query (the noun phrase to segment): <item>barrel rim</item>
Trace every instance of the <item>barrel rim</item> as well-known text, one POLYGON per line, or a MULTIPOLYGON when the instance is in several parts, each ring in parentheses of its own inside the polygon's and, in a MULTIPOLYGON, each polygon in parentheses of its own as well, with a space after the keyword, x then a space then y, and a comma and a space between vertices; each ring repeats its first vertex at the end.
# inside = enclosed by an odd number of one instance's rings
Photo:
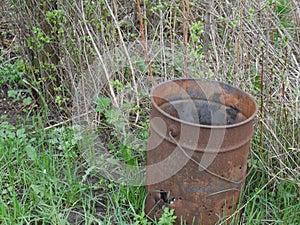
POLYGON ((176 78, 178 79, 174 79, 166 81, 165 81, 155 86, 152 90, 150 94, 150 98, 153 105, 160 113, 169 118, 180 123, 195 127, 203 128, 207 128, 212 129, 210 128, 217 129, 232 128, 241 126, 250 122, 254 120, 254 118, 257 114, 258 110, 258 106, 253 96, 245 92, 239 88, 229 84, 223 82, 217 81, 201 80, 203 79, 197 78, 176 78), (193 81, 205 83, 216 83, 225 85, 237 90, 247 95, 253 102, 255 106, 255 110, 253 114, 248 118, 245 120, 238 123, 227 125, 210 125, 198 124, 185 121, 177 118, 167 113, 159 107, 156 103, 153 98, 155 90, 159 87, 165 85, 169 83, 175 82, 177 81, 193 81))

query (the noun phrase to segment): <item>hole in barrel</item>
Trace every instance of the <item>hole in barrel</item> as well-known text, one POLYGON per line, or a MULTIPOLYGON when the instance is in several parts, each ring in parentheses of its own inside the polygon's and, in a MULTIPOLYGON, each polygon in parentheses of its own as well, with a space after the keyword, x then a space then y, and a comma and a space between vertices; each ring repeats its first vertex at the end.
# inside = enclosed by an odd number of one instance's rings
POLYGON ((220 207, 221 211, 223 211, 225 206, 225 202, 221 207, 221 209, 220 207))
POLYGON ((168 202, 168 198, 167 193, 169 193, 163 190, 160 190, 160 197, 163 201, 167 203, 168 202))

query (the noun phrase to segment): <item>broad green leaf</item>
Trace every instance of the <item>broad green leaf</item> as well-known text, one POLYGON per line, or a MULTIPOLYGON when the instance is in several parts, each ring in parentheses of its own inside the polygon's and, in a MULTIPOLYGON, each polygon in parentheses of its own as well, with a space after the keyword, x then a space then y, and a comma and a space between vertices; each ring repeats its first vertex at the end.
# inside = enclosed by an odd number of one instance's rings
POLYGON ((25 148, 25 152, 26 150, 27 155, 31 160, 35 161, 37 158, 37 153, 35 149, 35 147, 34 149, 31 145, 27 145, 25 148))

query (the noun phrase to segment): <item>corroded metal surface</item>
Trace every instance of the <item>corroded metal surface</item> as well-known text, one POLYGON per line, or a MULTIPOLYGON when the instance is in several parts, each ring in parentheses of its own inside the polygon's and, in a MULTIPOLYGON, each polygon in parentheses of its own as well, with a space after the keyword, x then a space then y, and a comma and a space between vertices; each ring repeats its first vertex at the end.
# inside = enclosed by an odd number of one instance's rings
POLYGON ((180 218, 186 219, 187 224, 201 224, 208 225, 217 223, 219 219, 231 215, 236 209, 241 190, 243 186, 247 168, 247 163, 250 141, 253 131, 253 120, 257 110, 257 106, 253 98, 236 88, 219 82, 203 82, 193 79, 181 79, 164 83, 156 87, 151 96, 153 107, 150 120, 150 136, 148 141, 147 162, 147 171, 146 176, 148 195, 146 202, 146 211, 149 216, 159 218, 163 211, 164 207, 174 208, 177 219, 176 224, 180 224, 180 218))

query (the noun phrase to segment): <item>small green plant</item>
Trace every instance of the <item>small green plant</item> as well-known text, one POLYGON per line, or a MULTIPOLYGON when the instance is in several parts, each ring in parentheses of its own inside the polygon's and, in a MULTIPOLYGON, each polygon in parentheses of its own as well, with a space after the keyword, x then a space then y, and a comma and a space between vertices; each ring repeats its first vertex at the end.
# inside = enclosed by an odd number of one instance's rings
POLYGON ((201 22, 202 21, 197 21, 199 22, 192 23, 190 31, 191 33, 192 40, 197 43, 201 42, 200 41, 200 37, 203 32, 203 26, 201 22))
POLYGON ((177 217, 174 214, 174 209, 170 209, 166 207, 164 210, 164 213, 163 213, 161 218, 159 220, 157 224, 160 225, 169 225, 174 223, 177 217))
POLYGON ((25 105, 29 105, 31 104, 33 99, 29 96, 26 95, 24 91, 25 90, 18 90, 12 89, 14 90, 8 90, 7 95, 8 93, 8 97, 12 99, 12 101, 17 102, 21 102, 25 105))
MULTIPOLYGON (((110 132, 110 140, 107 146, 111 151, 115 157, 123 161, 124 160, 126 164, 136 166, 140 161, 143 155, 143 151, 147 148, 145 144, 148 137, 149 122, 143 119, 148 119, 146 118, 141 119, 138 124, 139 129, 132 129, 131 125, 130 116, 138 111, 141 108, 130 101, 124 102, 122 108, 118 108, 112 107, 112 103, 111 99, 107 97, 99 94, 95 100, 96 105, 95 110, 99 115, 102 122, 103 122, 110 132)), ((125 95, 130 92, 131 85, 129 84, 125 86, 118 80, 116 80, 111 82, 114 88, 121 94, 125 95)), ((144 112, 140 112, 141 117, 144 112)))
POLYGON ((22 80, 24 77, 24 64, 22 60, 18 60, 12 63, 10 62, 5 62, 3 57, 0 56, 0 87, 6 86, 13 87, 24 87, 24 82, 23 84, 22 80))
POLYGON ((142 214, 138 214, 134 215, 134 221, 135 221, 134 225, 151 225, 151 223, 147 218, 146 214, 143 210, 141 213, 142 214))
MULTIPOLYGON (((174 209, 170 209, 167 207, 166 206, 162 215, 159 219, 155 224, 160 225, 172 225, 176 220, 177 216, 174 215, 174 209)), ((147 216, 143 210, 142 213, 134 216, 135 225, 148 225, 152 224, 147 217, 147 216)))

